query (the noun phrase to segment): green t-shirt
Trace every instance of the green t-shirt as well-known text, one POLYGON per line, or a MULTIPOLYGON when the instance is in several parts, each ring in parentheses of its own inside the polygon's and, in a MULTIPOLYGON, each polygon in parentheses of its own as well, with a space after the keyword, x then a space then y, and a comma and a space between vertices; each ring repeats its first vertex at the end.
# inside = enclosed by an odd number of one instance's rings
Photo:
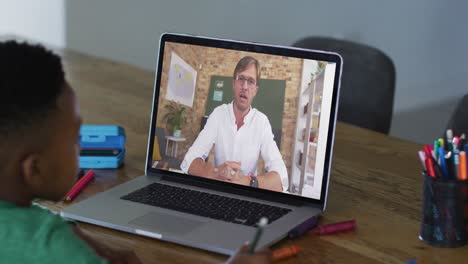
POLYGON ((34 205, 28 208, 19 207, 7 202, 0 200, 0 263, 63 263, 71 264, 78 263, 83 264, 108 263, 98 256, 95 251, 73 232, 72 228, 72 224, 66 221, 58 215, 34 205))

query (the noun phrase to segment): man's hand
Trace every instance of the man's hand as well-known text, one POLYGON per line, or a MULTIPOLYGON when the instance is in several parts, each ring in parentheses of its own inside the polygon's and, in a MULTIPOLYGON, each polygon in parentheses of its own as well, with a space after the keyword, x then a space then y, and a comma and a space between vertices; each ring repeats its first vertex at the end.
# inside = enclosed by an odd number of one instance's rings
POLYGON ((250 254, 248 253, 248 249, 249 245, 247 244, 246 244, 238 250, 238 252, 229 259, 227 260, 226 264, 257 264, 272 263, 272 254, 270 250, 268 249, 263 249, 254 253, 255 254, 250 254))
POLYGON ((215 168, 215 173, 217 177, 218 178, 222 180, 228 181, 232 181, 236 179, 240 178, 244 176, 242 171, 241 168, 241 164, 240 162, 232 161, 227 161, 217 168, 215 168))

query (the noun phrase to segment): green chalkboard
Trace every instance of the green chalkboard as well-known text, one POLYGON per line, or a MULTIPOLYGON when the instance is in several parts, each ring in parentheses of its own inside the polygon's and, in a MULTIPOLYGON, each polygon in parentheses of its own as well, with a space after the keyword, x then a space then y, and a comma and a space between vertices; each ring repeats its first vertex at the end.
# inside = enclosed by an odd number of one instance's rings
MULTIPOLYGON (((267 116, 270 122, 278 147, 280 148, 282 123, 284 104, 286 81, 284 80, 279 80, 261 79, 259 82, 259 89, 252 103, 252 107, 256 108, 267 116)), ((223 104, 232 102, 233 98, 232 76, 220 76, 212 75, 210 83, 210 87, 207 100, 205 115, 209 116, 216 107, 223 104)))

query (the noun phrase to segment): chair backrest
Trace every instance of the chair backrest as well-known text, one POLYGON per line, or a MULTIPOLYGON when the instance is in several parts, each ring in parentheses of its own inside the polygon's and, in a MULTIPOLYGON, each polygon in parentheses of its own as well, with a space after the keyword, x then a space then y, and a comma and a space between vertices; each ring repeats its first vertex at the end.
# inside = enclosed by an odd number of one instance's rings
MULTIPOLYGON (((447 125, 446 129, 452 129, 455 136, 456 135, 460 135, 463 133, 468 133, 468 94, 466 94, 459 102, 456 107, 451 116, 447 125)), ((444 134, 445 136, 445 132, 444 130, 444 134)))
POLYGON ((341 82, 341 90, 339 102, 338 120, 383 133, 389 134, 392 118, 395 87, 395 68, 391 59, 381 51, 375 48, 365 45, 349 41, 323 37, 307 37, 294 43, 293 46, 303 48, 337 52, 343 57, 343 70, 341 82))

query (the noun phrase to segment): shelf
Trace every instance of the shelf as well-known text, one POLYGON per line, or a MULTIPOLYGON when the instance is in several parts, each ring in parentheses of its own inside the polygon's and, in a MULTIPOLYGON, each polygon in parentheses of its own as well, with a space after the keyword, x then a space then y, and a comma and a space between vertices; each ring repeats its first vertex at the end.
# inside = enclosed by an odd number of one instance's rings
MULTIPOLYGON (((307 103, 303 106, 302 107, 302 115, 305 116, 307 115, 309 106, 309 103, 307 103)), ((310 114, 317 116, 321 115, 320 114, 320 111, 312 111, 312 113, 310 114)), ((315 107, 315 104, 314 105, 315 107)))
POLYGON ((319 131, 321 111, 323 87, 323 80, 313 79, 306 86, 305 84, 309 77, 306 73, 302 79, 303 86, 300 87, 299 97, 297 106, 296 129, 294 144, 293 166, 292 164, 293 171, 291 178, 293 182, 298 183, 302 189, 299 193, 303 191, 305 184, 309 186, 313 186, 314 180, 315 168, 318 145, 316 141, 318 137, 319 131))
MULTIPOLYGON (((305 174, 307 178, 309 176, 314 177, 314 172, 312 171, 308 168, 306 168, 305 174)), ((302 170, 302 167, 298 165, 300 164, 295 163, 297 164, 295 164, 298 169, 301 170, 302 170)))
MULTIPOLYGON (((314 116, 318 116, 316 117, 320 116, 320 112, 312 112, 311 115, 314 116)), ((307 118, 307 114, 306 113, 302 113, 304 114, 300 115, 300 118, 305 119, 303 118, 307 118)))
POLYGON ((298 164, 297 163, 295 164, 298 169, 301 170, 303 168, 298 164))
POLYGON ((310 85, 306 86, 308 87, 302 92, 303 96, 304 94, 308 94, 311 88, 310 89, 310 85))
POLYGON ((296 140, 302 143, 307 142, 316 144, 315 140, 318 135, 318 133, 316 129, 314 128, 313 127, 309 133, 309 136, 306 138, 309 140, 305 141, 304 139, 305 135, 305 127, 302 131, 302 135, 297 135, 299 136, 296 140))
MULTIPOLYGON (((317 143, 315 142, 309 142, 309 145, 315 147, 317 147, 317 143)), ((298 142, 303 143, 305 142, 301 139, 297 139, 298 142)))

